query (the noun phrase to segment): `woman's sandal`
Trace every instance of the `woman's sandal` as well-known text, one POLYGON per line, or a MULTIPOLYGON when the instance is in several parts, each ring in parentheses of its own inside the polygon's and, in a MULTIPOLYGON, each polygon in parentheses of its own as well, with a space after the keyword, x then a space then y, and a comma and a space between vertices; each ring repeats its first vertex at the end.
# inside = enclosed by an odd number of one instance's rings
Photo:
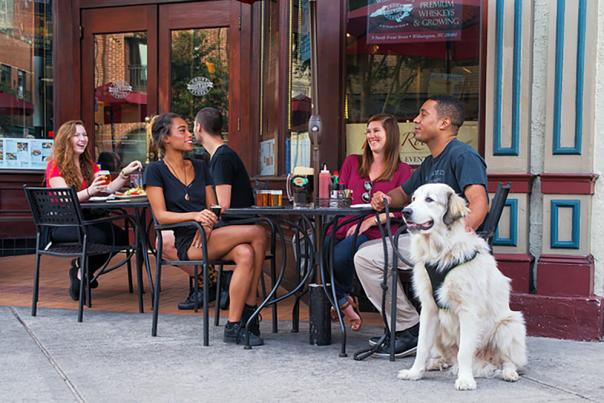
MULTIPOLYGON (((362 326, 362 318, 358 309, 358 304, 352 296, 348 296, 347 301, 340 306, 340 310, 343 316, 347 317, 351 327, 351 331, 359 331, 362 326)), ((330 311, 332 321, 337 321, 338 319, 336 310, 332 307, 330 311)))

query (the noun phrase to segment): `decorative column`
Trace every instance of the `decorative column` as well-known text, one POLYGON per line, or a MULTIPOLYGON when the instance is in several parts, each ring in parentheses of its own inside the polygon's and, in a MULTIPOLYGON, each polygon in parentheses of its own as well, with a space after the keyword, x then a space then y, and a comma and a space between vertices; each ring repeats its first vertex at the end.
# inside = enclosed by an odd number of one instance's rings
POLYGON ((531 284, 531 267, 534 259, 529 250, 529 201, 533 177, 529 172, 530 152, 529 146, 531 114, 532 19, 532 3, 520 0, 489 0, 487 65, 485 158, 488 166, 489 182, 489 191, 492 197, 498 182, 510 182, 512 186, 493 241, 495 254, 502 272, 512 279, 513 292, 529 293, 531 284))

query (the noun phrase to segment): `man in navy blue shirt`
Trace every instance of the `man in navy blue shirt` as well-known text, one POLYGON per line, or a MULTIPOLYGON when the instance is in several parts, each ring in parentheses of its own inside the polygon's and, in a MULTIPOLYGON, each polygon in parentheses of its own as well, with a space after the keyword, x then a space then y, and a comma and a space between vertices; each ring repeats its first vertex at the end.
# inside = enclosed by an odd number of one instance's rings
MULTIPOLYGON (((415 120, 415 138, 429 147, 430 154, 402 186, 394 189, 387 194, 376 192, 373 196, 371 202, 373 208, 380 212, 384 207, 384 197, 393 208, 400 208, 408 204, 413 193, 420 186, 427 183, 444 183, 450 186, 467 200, 470 213, 465 219, 467 231, 474 231, 483 223, 488 210, 488 202, 486 164, 482 157, 468 145, 457 139, 457 134, 464 121, 464 105, 458 100, 449 96, 436 96, 428 99, 422 106, 415 120)), ((377 309, 381 310, 382 289, 381 284, 383 275, 384 255, 382 240, 377 240, 364 243, 354 257, 357 275, 369 299, 377 309)), ((396 303, 397 309, 395 349, 397 356, 406 356, 415 352, 419 327, 419 315, 407 298, 399 283, 396 303)), ((409 235, 403 234, 399 239, 398 249, 409 260, 409 235)), ((389 293, 387 293, 386 316, 390 324, 390 308, 389 293)), ((378 350, 379 355, 389 355, 389 345, 378 350)), ((399 269, 406 270, 412 269, 399 261, 399 269)), ((374 344, 379 337, 370 339, 370 344, 374 344)))

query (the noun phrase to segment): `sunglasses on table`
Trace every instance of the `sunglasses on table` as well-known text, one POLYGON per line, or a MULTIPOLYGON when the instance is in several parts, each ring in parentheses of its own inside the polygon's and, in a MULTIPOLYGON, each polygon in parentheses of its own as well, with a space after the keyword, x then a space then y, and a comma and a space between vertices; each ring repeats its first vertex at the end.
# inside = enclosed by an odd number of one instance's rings
POLYGON ((361 196, 362 199, 364 203, 369 203, 371 199, 371 194, 372 186, 373 186, 371 181, 365 181, 363 185, 365 191, 361 196))

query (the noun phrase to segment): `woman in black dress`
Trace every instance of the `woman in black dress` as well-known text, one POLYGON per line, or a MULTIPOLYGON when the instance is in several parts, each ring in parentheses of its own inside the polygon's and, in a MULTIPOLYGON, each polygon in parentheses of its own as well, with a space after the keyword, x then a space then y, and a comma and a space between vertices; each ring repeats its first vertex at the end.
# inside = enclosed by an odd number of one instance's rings
MULTIPOLYGON (((186 153, 191 151, 193 146, 193 136, 189 131, 185 119, 174 113, 165 113, 154 118, 151 122, 152 139, 162 152, 163 159, 149 164, 145 172, 145 181, 146 191, 156 220, 163 225, 189 221, 197 221, 203 226, 207 239, 208 259, 224 258, 235 262, 234 272, 229 289, 230 303, 228 318, 224 333, 224 342, 238 343, 243 340, 241 329, 256 308, 257 290, 267 247, 267 235, 264 227, 257 225, 245 225, 214 227, 218 217, 206 207, 217 203, 212 181, 206 162, 184 158, 186 153)), ((200 233, 192 227, 175 229, 175 245, 180 260, 202 259, 202 254, 200 233)), ((263 345, 260 335, 258 319, 250 325, 250 345, 263 345)))

